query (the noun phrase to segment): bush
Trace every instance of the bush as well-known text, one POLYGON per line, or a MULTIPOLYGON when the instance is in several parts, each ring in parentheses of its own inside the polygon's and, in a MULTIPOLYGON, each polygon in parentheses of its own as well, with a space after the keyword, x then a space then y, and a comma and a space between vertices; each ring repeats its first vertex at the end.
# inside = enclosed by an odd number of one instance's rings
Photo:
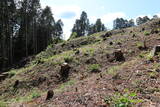
POLYGON ((69 63, 73 61, 73 57, 67 56, 64 58, 64 61, 67 63, 69 63))
POLYGON ((153 57, 151 53, 150 53, 146 55, 146 59, 150 61, 151 59, 152 61, 153 57))
POLYGON ((145 31, 144 34, 145 36, 149 36, 151 34, 149 32, 145 31))
POLYGON ((100 65, 98 64, 93 64, 89 66, 89 70, 92 72, 99 72, 100 70, 100 65))
POLYGON ((33 92, 32 95, 32 99, 37 98, 41 96, 39 93, 35 92, 33 92))
POLYGON ((144 47, 144 43, 142 42, 137 42, 136 44, 137 48, 141 49, 142 48, 144 47))
POLYGON ((136 93, 132 92, 134 93, 129 93, 123 94, 123 95, 119 93, 115 95, 112 97, 107 97, 104 99, 106 103, 110 105, 110 106, 119 107, 130 107, 134 104, 142 102, 142 100, 136 98, 137 94, 136 96, 136 93))
POLYGON ((8 78, 9 77, 10 78, 16 75, 16 72, 9 72, 8 78))

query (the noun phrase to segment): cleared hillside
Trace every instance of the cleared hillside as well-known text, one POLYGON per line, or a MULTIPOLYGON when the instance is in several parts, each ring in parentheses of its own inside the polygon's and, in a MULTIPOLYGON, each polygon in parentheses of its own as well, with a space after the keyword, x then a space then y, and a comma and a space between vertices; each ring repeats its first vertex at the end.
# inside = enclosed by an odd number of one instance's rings
POLYGON ((23 68, 18 69, 14 69, 0 76, 5 78, 5 80, 1 80, 0 91, 0 107, 7 105, 13 107, 19 107, 23 105, 30 107, 35 107, 39 106, 46 107, 50 107, 51 105, 55 107, 106 107, 115 105, 117 107, 128 107, 129 105, 137 107, 141 107, 160 106, 160 59, 159 55, 151 56, 151 51, 155 45, 160 45, 160 19, 157 19, 144 24, 137 27, 133 27, 125 29, 102 32, 85 37, 83 37, 64 42, 53 46, 52 45, 47 48, 46 51, 40 53, 30 62, 23 68), (53 90, 54 94, 52 99, 46 101, 46 95, 49 90, 53 90), (67 63, 68 68, 62 70, 67 63), (67 72, 67 74, 62 74, 67 72))

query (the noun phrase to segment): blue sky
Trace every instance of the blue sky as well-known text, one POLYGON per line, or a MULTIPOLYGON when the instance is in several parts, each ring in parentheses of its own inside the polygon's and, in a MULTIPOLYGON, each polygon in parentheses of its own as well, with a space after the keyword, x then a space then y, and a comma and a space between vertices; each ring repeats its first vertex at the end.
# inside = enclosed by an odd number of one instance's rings
POLYGON ((86 11, 90 20, 91 24, 95 22, 97 18, 101 18, 103 22, 106 26, 107 27, 111 29, 113 20, 117 18, 118 17, 122 17, 126 19, 130 19, 131 18, 135 19, 139 16, 143 16, 147 15, 150 17, 151 17, 156 14, 160 16, 160 0, 41 0, 41 4, 43 8, 47 5, 51 7, 52 9, 52 11, 56 20, 61 19, 63 19, 62 20, 64 24, 64 37, 66 40, 70 36, 71 30, 75 21, 75 19, 79 18, 82 11, 86 11))

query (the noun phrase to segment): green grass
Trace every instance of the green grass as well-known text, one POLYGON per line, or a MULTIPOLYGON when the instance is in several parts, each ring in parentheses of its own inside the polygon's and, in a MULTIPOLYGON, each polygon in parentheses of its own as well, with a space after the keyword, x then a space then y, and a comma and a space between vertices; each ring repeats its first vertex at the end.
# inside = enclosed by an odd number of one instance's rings
POLYGON ((68 57, 74 54, 74 53, 71 49, 70 51, 66 51, 62 53, 56 55, 46 58, 42 58, 40 59, 44 62, 48 62, 54 60, 62 60, 66 57, 68 57))
POLYGON ((150 32, 145 31, 144 34, 145 36, 149 36, 150 34, 150 32))
POLYGON ((114 66, 109 67, 106 71, 105 74, 108 74, 113 76, 117 74, 117 72, 123 70, 121 69, 126 69, 123 67, 130 67, 137 63, 137 61, 140 59, 136 58, 132 60, 131 61, 125 62, 122 64, 114 66))
POLYGON ((63 92, 66 88, 75 84, 77 82, 74 80, 70 80, 60 85, 59 88, 58 88, 54 91, 59 92, 63 92))
POLYGON ((151 52, 145 51, 147 52, 141 52, 139 55, 140 58, 143 58, 147 60, 152 60, 153 58, 153 56, 151 52))
POLYGON ((74 60, 72 56, 65 56, 64 59, 65 62, 69 63, 73 61, 74 60))
POLYGON ((33 89, 29 92, 25 94, 27 95, 23 96, 17 94, 15 98, 11 99, 8 100, 8 102, 16 103, 17 102, 25 102, 32 101, 34 99, 39 97, 43 94, 45 93, 37 89, 33 89))
POLYGON ((107 69, 107 74, 114 75, 116 75, 118 70, 119 70, 120 66, 113 66, 107 69))
POLYGON ((90 45, 88 45, 80 49, 83 54, 87 54, 86 53, 90 55, 91 56, 93 56, 95 52, 96 48, 92 45, 94 44, 90 45))
POLYGON ((149 53, 150 52, 145 51, 143 52, 141 52, 138 56, 141 58, 146 58, 147 55, 148 57, 149 53))
POLYGON ((90 66, 89 64, 89 69, 90 71, 99 70, 100 69, 100 65, 98 64, 91 64, 90 66))
POLYGON ((16 75, 16 71, 12 71, 11 73, 10 71, 8 77, 10 78, 16 75))
POLYGON ((6 103, 2 101, 0 101, 0 107, 8 107, 6 103))
POLYGON ((135 104, 142 102, 142 100, 137 98, 137 94, 134 92, 130 92, 128 91, 122 94, 120 93, 116 93, 111 97, 108 96, 104 99, 107 105, 108 103, 110 106, 117 107, 130 107, 135 104))
POLYGON ((31 65, 30 66, 18 69, 13 69, 9 71, 9 77, 12 77, 16 75, 24 72, 29 71, 32 69, 37 65, 35 64, 31 65))
POLYGON ((32 99, 37 98, 41 96, 39 92, 34 91, 31 96, 32 96, 32 99))
POLYGON ((144 47, 144 43, 142 42, 138 42, 136 43, 136 47, 140 48, 138 47, 144 47))
POLYGON ((157 63, 153 64, 153 69, 155 70, 160 68, 160 63, 157 63))

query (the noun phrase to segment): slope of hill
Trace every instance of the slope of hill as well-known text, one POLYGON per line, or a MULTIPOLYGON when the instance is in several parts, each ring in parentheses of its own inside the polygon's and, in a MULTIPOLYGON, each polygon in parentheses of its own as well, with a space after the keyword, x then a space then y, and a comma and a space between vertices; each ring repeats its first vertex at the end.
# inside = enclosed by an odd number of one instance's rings
POLYGON ((106 107, 110 106, 123 107, 133 106, 138 107, 156 107, 160 106, 160 60, 159 55, 153 56, 150 54, 152 49, 156 45, 160 45, 160 18, 146 23, 137 27, 133 27, 125 29, 102 32, 85 37, 83 37, 68 41, 58 44, 55 46, 50 46, 43 52, 39 54, 30 62, 23 68, 18 69, 14 69, 4 74, 0 75, 1 79, 3 77, 0 81, 0 107, 6 106, 17 107, 38 107, 36 106, 47 107, 53 106, 56 107, 106 107), (49 90, 53 90, 54 94, 50 100, 46 100, 47 93, 49 90))

